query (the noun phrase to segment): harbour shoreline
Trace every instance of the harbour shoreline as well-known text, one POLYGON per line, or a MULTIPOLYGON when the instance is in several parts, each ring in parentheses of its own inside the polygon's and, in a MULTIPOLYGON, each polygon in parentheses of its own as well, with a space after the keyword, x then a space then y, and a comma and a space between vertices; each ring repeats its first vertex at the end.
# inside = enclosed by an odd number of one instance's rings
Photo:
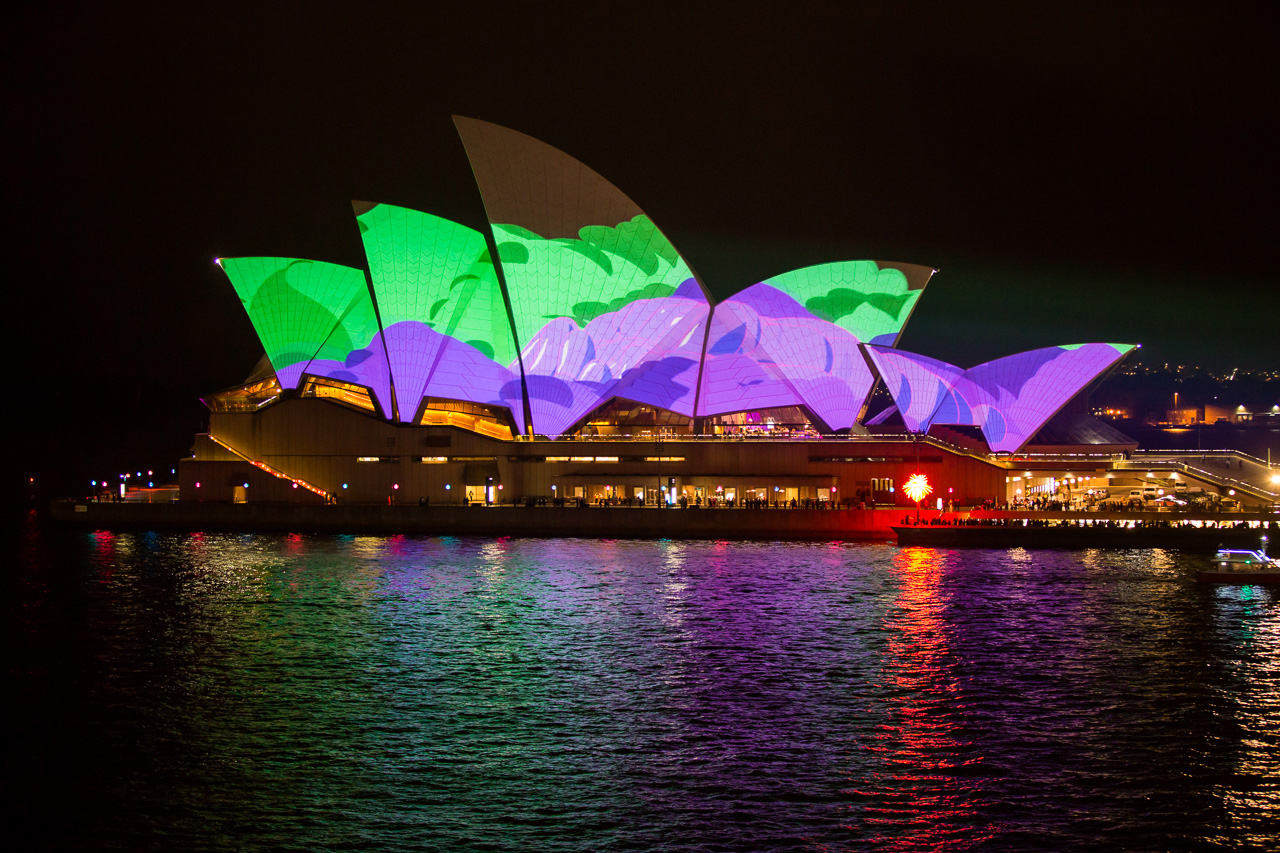
POLYGON ((917 518, 912 510, 898 506, 866 509, 762 508, 669 508, 613 506, 408 505, 174 502, 149 504, 54 500, 49 513, 55 523, 95 529, 143 529, 356 534, 550 537, 811 540, 816 539, 895 540, 901 545, 930 545, 940 547, 1181 547, 1210 550, 1245 543, 1256 548, 1260 536, 1277 530, 1276 515, 1241 513, 1189 517, 1167 513, 1070 513, 993 511, 921 512, 919 525, 906 523, 917 518))

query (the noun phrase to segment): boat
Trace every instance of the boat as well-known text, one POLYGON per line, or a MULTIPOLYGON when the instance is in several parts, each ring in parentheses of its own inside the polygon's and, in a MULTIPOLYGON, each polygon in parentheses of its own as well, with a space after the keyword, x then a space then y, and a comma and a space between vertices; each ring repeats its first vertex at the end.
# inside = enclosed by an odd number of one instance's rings
POLYGON ((1280 560, 1271 559, 1262 550, 1227 549, 1218 549, 1214 559, 1214 568, 1207 571, 1197 571, 1197 580, 1202 582, 1231 584, 1280 583, 1280 560))

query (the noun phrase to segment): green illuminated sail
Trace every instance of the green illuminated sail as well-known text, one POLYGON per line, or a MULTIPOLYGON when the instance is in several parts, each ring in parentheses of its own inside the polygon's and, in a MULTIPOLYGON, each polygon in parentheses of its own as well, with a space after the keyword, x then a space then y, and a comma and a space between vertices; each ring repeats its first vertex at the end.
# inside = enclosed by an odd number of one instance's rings
POLYGON ((506 310, 494 268, 483 236, 477 231, 431 214, 379 203, 360 212, 357 217, 369 263, 372 283, 385 330, 401 322, 418 322, 473 347, 504 366, 515 360, 515 349, 506 310))
POLYGON ((501 262, 510 287, 512 307, 520 340, 529 342, 550 321, 564 316, 583 328, 594 318, 616 311, 637 300, 672 296, 684 282, 693 278, 692 272, 660 230, 643 213, 615 226, 596 225, 581 227, 578 239, 565 238, 546 239, 517 225, 494 223, 493 228, 501 262))
POLYGON ((351 350, 365 346, 377 331, 363 272, 357 269, 330 263, 291 258, 248 257, 220 259, 219 263, 239 296, 277 374, 299 364, 299 370, 315 357, 343 360, 351 350))
POLYGON ((902 270, 880 265, 873 261, 864 260, 822 264, 792 271, 767 279, 763 283, 786 293, 819 318, 840 326, 862 341, 893 345, 923 291, 923 287, 913 288, 902 270))

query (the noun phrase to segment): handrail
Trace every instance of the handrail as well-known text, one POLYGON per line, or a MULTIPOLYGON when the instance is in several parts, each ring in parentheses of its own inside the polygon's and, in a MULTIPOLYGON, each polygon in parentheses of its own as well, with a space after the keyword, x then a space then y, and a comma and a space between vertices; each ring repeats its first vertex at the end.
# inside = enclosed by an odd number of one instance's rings
POLYGON ((1269 465, 1266 460, 1238 450, 1228 449, 1138 449, 1133 454, 1172 454, 1188 456, 1205 455, 1229 455, 1248 459, 1264 466, 1269 465))
POLYGON ((206 433, 208 438, 243 460, 278 478, 292 482, 328 500, 330 496, 327 492, 300 478, 293 477, 259 460, 255 460, 233 447, 229 444, 210 433, 206 433))
POLYGON ((1158 469, 1164 471, 1169 470, 1196 475, 1201 478, 1222 485, 1228 485, 1238 489, 1243 489, 1257 496, 1275 499, 1280 498, 1280 493, 1272 492, 1254 484, 1215 472, 1193 466, 1177 460, 1153 460, 1143 463, 1127 460, 1114 465, 1119 469, 1129 470, 1158 469))

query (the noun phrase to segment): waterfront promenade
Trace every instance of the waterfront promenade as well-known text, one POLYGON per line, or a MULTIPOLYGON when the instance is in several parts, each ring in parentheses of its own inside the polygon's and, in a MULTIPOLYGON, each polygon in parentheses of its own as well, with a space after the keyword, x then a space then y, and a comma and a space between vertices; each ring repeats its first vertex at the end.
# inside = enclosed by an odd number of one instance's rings
MULTIPOLYGON (((285 503, 240 503, 180 502, 148 504, 59 501, 52 503, 51 516, 57 522, 94 529, 150 529, 255 532, 312 532, 386 535, 403 534, 478 536, 718 539, 895 539, 895 527, 916 516, 914 508, 884 507, 869 509, 762 508, 671 508, 612 506, 461 506, 309 505, 285 503)), ((920 511, 924 530, 1002 529, 1010 525, 1087 525, 1073 535, 1083 546, 1116 538, 1121 527, 1142 530, 1144 541, 1176 547, 1176 543, 1245 538, 1252 542, 1269 526, 1280 524, 1280 515, 1256 513, 1210 513, 1130 512, 1120 513, 975 511, 920 511)))

